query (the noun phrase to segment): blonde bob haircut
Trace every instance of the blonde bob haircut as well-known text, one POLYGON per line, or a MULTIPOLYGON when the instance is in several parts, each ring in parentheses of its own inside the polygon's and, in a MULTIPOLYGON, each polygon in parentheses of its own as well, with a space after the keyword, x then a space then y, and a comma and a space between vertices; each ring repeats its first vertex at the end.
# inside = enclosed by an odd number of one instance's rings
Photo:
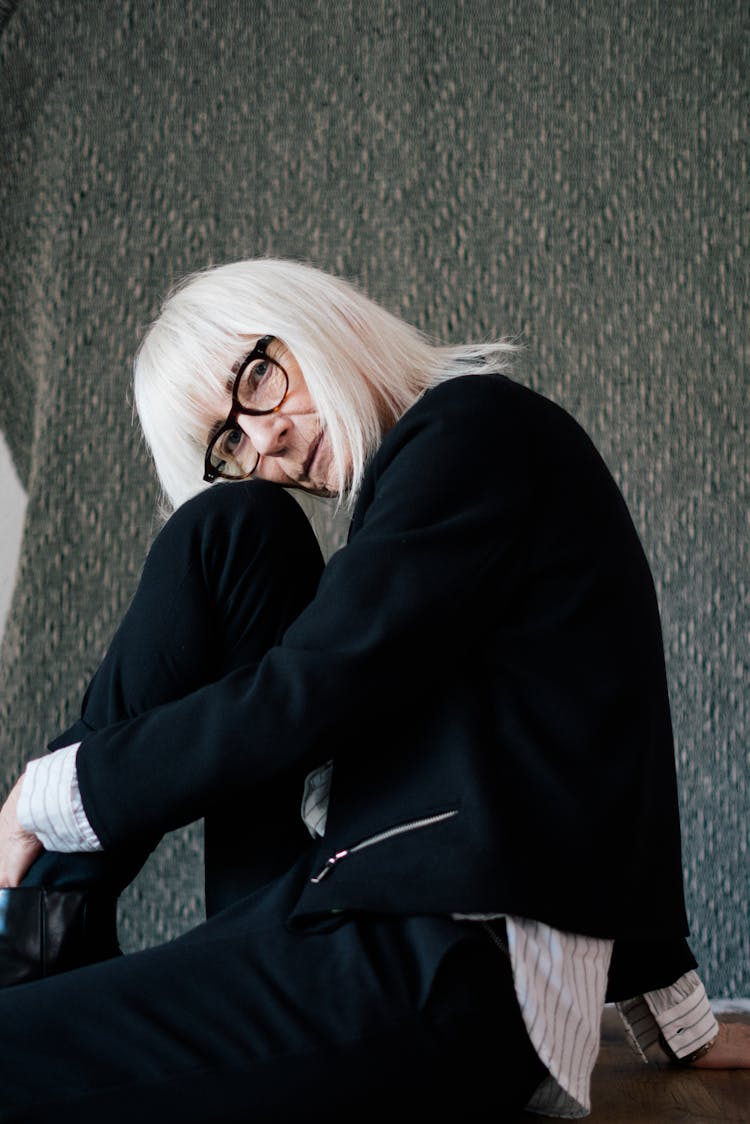
POLYGON ((135 398, 139 419, 169 505, 173 509, 207 486, 202 479, 208 430, 230 410, 231 367, 248 352, 249 338, 273 334, 293 353, 329 438, 339 478, 345 478, 344 464, 351 463, 348 486, 337 502, 348 506, 357 494, 367 462, 387 430, 428 388, 458 375, 503 370, 518 346, 507 341, 446 347, 433 345, 420 331, 386 311, 347 282, 305 264, 287 260, 257 259, 222 265, 187 277, 171 292, 140 345, 135 362, 135 398))

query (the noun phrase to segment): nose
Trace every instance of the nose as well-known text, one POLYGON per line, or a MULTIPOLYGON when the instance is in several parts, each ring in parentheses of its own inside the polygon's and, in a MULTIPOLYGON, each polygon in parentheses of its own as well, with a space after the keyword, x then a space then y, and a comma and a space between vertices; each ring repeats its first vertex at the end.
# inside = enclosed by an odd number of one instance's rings
POLYGON ((269 414, 260 416, 240 415, 237 420, 239 425, 250 441, 254 449, 263 457, 282 455, 286 451, 289 427, 288 419, 284 415, 278 414, 269 414))

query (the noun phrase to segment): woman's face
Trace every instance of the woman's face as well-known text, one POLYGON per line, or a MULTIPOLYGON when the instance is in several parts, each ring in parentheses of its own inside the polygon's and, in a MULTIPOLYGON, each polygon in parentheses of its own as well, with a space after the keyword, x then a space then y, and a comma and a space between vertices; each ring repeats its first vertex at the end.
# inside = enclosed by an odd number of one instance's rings
MULTIPOLYGON (((346 482, 338 479, 327 434, 323 429, 300 369, 293 355, 281 340, 276 339, 268 346, 266 354, 284 367, 289 381, 288 392, 281 406, 276 412, 260 416, 242 415, 237 416, 237 424, 252 447, 260 456, 253 478, 301 489, 320 496, 336 496, 346 482)), ((248 339, 248 352, 255 345, 258 337, 248 339)), ((242 448, 237 448, 238 458, 242 460, 242 448)), ((211 419, 212 425, 225 419, 211 419)))

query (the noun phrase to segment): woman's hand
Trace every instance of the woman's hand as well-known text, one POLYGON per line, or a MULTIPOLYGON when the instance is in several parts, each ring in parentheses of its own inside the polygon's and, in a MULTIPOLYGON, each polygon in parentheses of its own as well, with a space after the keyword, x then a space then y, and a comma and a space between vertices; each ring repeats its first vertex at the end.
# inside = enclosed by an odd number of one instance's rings
POLYGON ((0 888, 17 887, 31 866, 43 849, 42 845, 34 834, 23 829, 18 821, 17 808, 21 789, 22 777, 14 787, 0 811, 0 888))
POLYGON ((719 1032, 712 1048, 701 1058, 692 1063, 692 1068, 713 1069, 750 1068, 750 1025, 740 1021, 719 1022, 719 1032))

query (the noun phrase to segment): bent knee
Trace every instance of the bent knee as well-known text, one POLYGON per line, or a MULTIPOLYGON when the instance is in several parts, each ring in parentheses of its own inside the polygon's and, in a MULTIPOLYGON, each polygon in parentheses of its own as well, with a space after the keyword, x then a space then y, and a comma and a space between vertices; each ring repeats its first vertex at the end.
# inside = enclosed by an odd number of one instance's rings
POLYGON ((169 555, 199 552, 204 560, 240 545, 248 557, 263 546, 273 542, 276 549, 296 555, 303 565, 322 568, 322 556, 309 520, 295 499, 283 487, 263 481, 244 481, 230 484, 219 484, 204 490, 181 505, 167 521, 152 546, 151 555, 169 555))
POLYGON ((249 515, 269 521, 296 521, 299 515, 307 523, 304 514, 292 496, 281 486, 260 480, 247 480, 231 483, 219 483, 203 490, 180 506, 170 518, 167 525, 175 521, 201 525, 207 521, 223 519, 243 519, 249 515))

